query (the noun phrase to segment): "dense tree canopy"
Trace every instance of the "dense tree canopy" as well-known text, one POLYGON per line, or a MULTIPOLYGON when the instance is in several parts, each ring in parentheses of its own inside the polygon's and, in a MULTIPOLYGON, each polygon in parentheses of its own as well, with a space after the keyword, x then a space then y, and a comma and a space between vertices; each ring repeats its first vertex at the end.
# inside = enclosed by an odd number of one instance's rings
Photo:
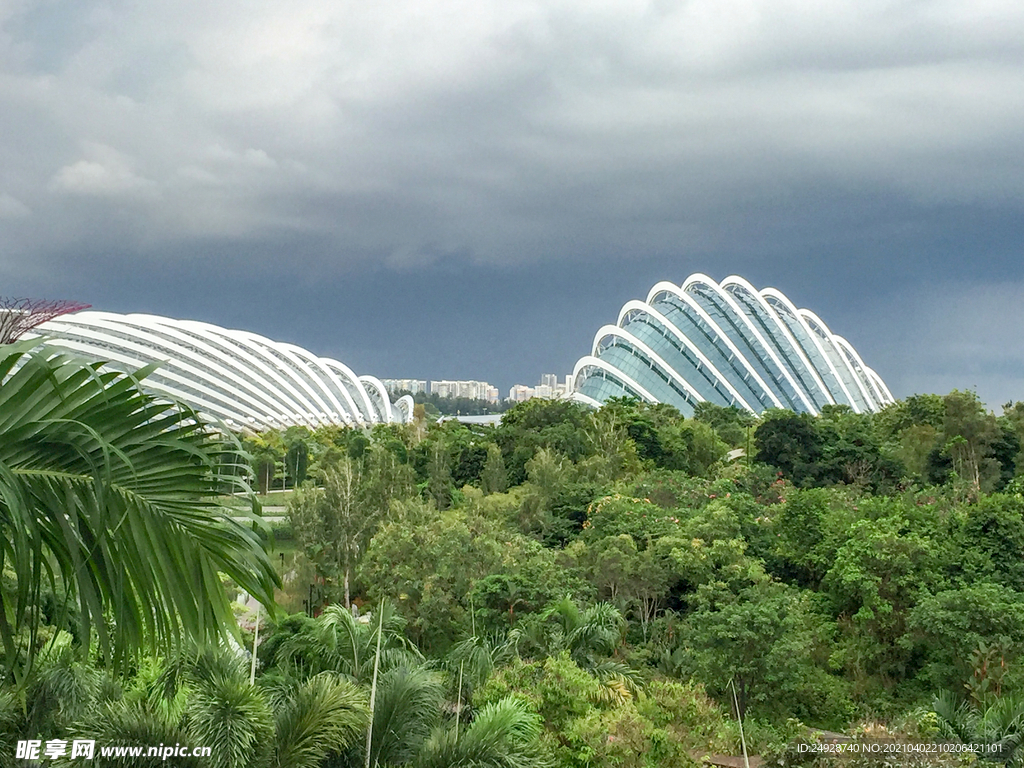
MULTIPOLYGON (((1020 459, 1024 403, 1010 404, 996 417, 969 392, 909 397, 871 415, 829 405, 818 416, 773 410, 759 416, 703 403, 689 419, 669 407, 616 398, 598 411, 567 401, 532 400, 512 407, 497 426, 428 422, 421 408, 414 424, 245 434, 229 449, 181 412, 147 399, 130 379, 40 359, 5 372, 0 407, 11 440, 0 445, 6 634, 16 660, 35 653, 41 662, 0 691, 0 727, 12 734, 103 732, 111 738, 210 739, 222 746, 217 765, 420 766, 677 767, 704 752, 777 751, 806 726, 849 731, 859 721, 909 739, 946 734, 1010 741, 1021 736, 1024 624, 1024 501, 1020 459), (203 588, 215 607, 200 613, 163 581, 166 558, 186 557, 162 540, 142 572, 158 611, 124 607, 105 559, 82 577, 77 561, 124 536, 159 535, 158 519, 195 536, 194 550, 237 584, 270 601, 271 575, 260 545, 277 546, 283 585, 276 599, 306 613, 276 616, 261 630, 257 664, 247 668, 212 632, 185 632, 195 621, 230 625, 219 577, 203 588), (203 494, 247 478, 265 495, 276 532, 270 538, 224 518, 203 494), (84 388, 34 415, 26 383, 48 377, 84 388), (79 474, 41 480, 27 468, 52 455, 79 474), (141 496, 128 477, 161 484, 143 515, 124 500, 141 496), (118 648, 137 639, 146 659, 127 670, 114 664, 118 648), (51 547, 55 579, 31 559, 35 540, 51 547), (87 642, 101 622, 105 631, 134 633, 110 646, 87 642), (69 498, 75 522, 68 541, 60 510, 69 498), (184 461, 183 445, 204 460, 184 461)), ((127 541, 125 568, 139 568, 127 541)))

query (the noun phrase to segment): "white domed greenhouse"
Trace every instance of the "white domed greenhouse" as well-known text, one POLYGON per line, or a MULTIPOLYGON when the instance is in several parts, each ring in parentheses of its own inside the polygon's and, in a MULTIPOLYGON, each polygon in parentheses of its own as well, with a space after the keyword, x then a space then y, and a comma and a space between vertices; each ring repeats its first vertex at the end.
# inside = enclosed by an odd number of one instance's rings
POLYGON ((731 276, 719 283, 702 274, 694 274, 680 285, 662 281, 651 289, 646 301, 631 300, 621 310, 616 324, 603 326, 595 337, 592 352, 578 361, 574 371, 574 398, 597 406, 612 397, 625 396, 673 405, 689 416, 697 403, 705 402, 742 408, 757 413, 773 407, 816 414, 827 404, 844 404, 859 413, 876 411, 894 399, 879 375, 866 365, 850 343, 834 333, 813 311, 798 308, 774 287, 758 291, 741 277, 731 276))

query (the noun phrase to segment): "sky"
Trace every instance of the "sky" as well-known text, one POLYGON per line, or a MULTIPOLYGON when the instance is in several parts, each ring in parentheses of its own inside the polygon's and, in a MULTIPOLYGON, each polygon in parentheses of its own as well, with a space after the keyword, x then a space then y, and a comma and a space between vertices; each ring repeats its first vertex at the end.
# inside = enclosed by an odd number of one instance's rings
POLYGON ((100 309, 202 320, 288 341, 380 377, 483 379, 501 387, 535 383, 543 372, 568 373, 623 304, 663 279, 681 283, 689 274, 742 275, 757 287, 775 286, 848 339, 898 396, 973 388, 992 409, 1024 395, 1024 4, 1017 0, 695 0, 619 2, 615 0, 386 0, 377 4, 339 0, 146 0, 0 0, 0 295, 76 299, 100 309))

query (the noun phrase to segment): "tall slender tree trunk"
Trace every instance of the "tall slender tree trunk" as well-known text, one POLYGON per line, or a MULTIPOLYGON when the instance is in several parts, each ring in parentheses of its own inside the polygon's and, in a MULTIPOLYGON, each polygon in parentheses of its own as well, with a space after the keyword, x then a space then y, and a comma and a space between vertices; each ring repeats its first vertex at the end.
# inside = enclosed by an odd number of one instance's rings
POLYGON ((351 613, 350 590, 350 567, 347 561, 344 570, 343 582, 344 584, 344 603, 347 610, 351 613))

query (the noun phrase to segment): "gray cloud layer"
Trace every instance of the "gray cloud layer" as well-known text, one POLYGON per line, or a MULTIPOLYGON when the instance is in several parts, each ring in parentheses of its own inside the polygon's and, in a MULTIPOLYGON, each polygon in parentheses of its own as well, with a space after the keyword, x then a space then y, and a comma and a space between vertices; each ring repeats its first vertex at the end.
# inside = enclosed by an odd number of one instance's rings
MULTIPOLYGON (((480 286, 494 273, 518 290, 505 311, 527 335, 551 333, 531 284, 542 277, 561 290, 565 331, 548 358, 520 358, 529 370, 513 371, 509 362, 461 376, 531 379, 544 366, 568 369, 608 314, 597 311, 644 293, 652 282, 701 270, 719 278, 736 270, 799 297, 855 343, 877 330, 871 317, 857 309, 883 298, 903 305, 884 314, 906 318, 901 334, 952 301, 962 312, 1004 280, 1024 280, 1019 258, 1024 182, 1024 9, 1019 2, 699 0, 678 3, 590 2, 248 2, 11 0, 0 5, 0 268, 10 292, 60 292, 126 309, 189 307, 206 319, 263 322, 261 331, 280 337, 293 332, 299 296, 315 302, 306 309, 341 322, 336 306, 380 285, 400 285, 425 317, 445 318, 451 306, 410 286, 442 284, 445 275, 480 286), (288 311, 252 314, 225 308, 270 283, 287 299, 288 311), (572 287, 583 273, 600 269, 613 285, 588 309, 572 287), (922 274, 942 290, 904 290, 922 274)), ((922 389, 940 389, 959 380, 895 354, 885 376, 922 389)), ((388 372, 445 376, 410 342, 390 343, 388 372)), ((1024 387, 982 353, 968 350, 980 367, 970 384, 1024 387)), ((1001 292, 1004 324, 1022 329, 1024 313, 1001 292)), ((467 309, 465 323, 486 323, 489 306, 467 309)), ((410 337, 394 320, 379 328, 387 339, 410 337)), ((308 347, 331 343, 309 323, 308 347)))

